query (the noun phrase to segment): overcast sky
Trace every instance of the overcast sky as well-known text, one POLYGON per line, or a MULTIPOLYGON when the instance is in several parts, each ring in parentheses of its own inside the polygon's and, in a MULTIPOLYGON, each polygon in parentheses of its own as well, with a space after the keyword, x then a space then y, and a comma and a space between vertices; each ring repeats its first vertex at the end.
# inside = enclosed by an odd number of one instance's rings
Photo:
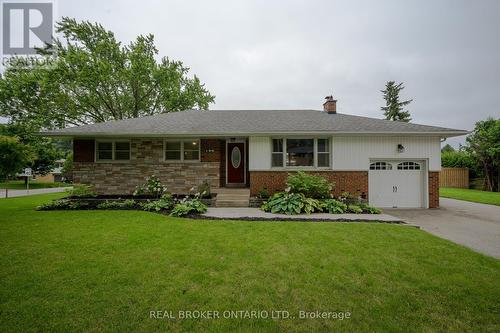
MULTIPOLYGON (((403 81, 406 87, 402 98, 414 98, 409 107, 414 122, 470 130, 476 121, 492 116, 500 117, 500 1, 420 1, 217 1, 162 1, 144 0, 138 1, 108 0, 88 1, 58 0, 58 15, 99 22, 114 32, 119 40, 127 43, 139 34, 154 33, 160 55, 183 61, 217 98, 211 109, 320 109, 326 95, 333 94, 338 100, 338 112, 381 118, 380 106, 384 103, 380 91, 388 80, 403 81)), ((455 145, 464 139, 449 139, 455 145)))

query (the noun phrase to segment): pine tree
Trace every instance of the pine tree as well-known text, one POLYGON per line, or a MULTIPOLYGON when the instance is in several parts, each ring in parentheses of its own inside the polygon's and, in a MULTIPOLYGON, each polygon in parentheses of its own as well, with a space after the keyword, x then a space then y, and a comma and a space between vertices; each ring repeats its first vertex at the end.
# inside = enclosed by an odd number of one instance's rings
POLYGON ((387 120, 410 122, 411 120, 410 113, 406 110, 402 108, 412 102, 412 100, 408 100, 400 102, 399 99, 399 92, 404 89, 403 83, 395 84, 395 81, 388 81, 386 85, 385 90, 381 90, 382 93, 386 102, 386 106, 381 107, 387 120))

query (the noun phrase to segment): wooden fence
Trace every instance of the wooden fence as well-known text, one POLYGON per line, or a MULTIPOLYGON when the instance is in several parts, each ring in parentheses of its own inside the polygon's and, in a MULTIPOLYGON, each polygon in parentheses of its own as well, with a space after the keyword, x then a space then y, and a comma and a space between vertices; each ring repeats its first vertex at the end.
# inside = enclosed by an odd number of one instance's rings
POLYGON ((468 188, 469 188, 469 168, 442 168, 439 179, 440 187, 468 188))

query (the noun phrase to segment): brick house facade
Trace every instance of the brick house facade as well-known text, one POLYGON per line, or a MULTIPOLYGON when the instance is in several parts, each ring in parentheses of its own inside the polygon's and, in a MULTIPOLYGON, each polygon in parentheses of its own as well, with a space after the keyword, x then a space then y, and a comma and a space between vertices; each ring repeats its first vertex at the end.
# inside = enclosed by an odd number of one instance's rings
POLYGON ((158 114, 153 116, 93 124, 45 132, 46 136, 73 138, 74 160, 73 178, 75 183, 93 184, 98 194, 129 195, 151 175, 156 175, 171 193, 185 194, 207 181, 213 190, 222 187, 248 187, 252 196, 262 191, 272 194, 285 188, 287 174, 301 170, 322 176, 335 184, 333 194, 338 197, 343 191, 365 198, 373 205, 380 207, 431 208, 439 207, 439 172, 441 168, 440 152, 442 139, 463 135, 466 131, 418 124, 398 122, 337 113, 337 100, 328 95, 322 110, 237 110, 215 111, 190 110, 158 114))

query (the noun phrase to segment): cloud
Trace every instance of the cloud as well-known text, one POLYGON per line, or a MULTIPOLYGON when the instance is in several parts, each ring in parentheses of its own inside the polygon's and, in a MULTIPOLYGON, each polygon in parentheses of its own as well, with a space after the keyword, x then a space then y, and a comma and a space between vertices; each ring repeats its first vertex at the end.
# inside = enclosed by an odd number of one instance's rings
MULTIPOLYGON (((415 99, 409 106, 414 122, 471 130, 475 122, 490 116, 499 116, 500 66, 500 45, 498 41, 500 2, 493 0, 471 1, 442 0, 429 2, 415 1, 265 1, 261 0, 223 1, 117 1, 85 1, 58 1, 58 14, 98 22, 114 32, 121 41, 128 42, 139 34, 154 33, 160 54, 182 61, 195 72, 217 98, 213 109, 320 108, 325 95, 333 93, 338 100, 339 112, 381 118, 380 106, 384 103, 380 92, 387 80, 403 81, 406 87, 403 97, 415 99)), ((451 140, 455 145, 464 138, 451 140)))

